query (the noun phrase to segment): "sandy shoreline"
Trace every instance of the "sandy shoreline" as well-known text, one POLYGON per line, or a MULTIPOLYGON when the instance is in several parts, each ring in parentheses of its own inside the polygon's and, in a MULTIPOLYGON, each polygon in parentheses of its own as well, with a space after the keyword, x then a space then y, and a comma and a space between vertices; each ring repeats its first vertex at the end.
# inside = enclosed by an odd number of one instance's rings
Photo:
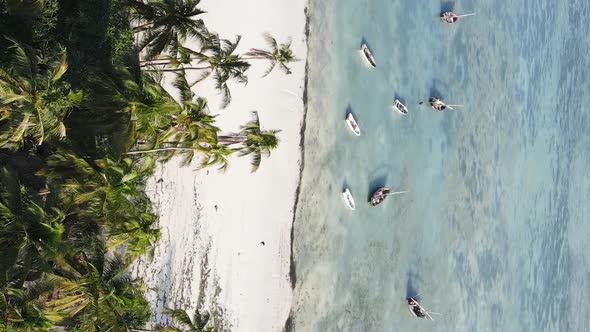
POLYGON ((200 4, 209 13, 202 16, 210 30, 219 33, 221 38, 233 40, 238 33, 243 37, 236 52, 242 53, 253 47, 266 48, 261 34, 268 31, 280 42, 293 38, 292 48, 300 61, 291 66, 293 74, 288 76, 276 69, 266 78, 261 77, 269 64, 263 60, 252 61, 252 67, 248 72, 249 83, 246 87, 230 83, 233 100, 227 109, 219 111, 220 98, 210 82, 202 82, 192 90, 208 99, 212 113, 219 113, 217 124, 225 131, 236 131, 251 118, 250 112, 257 109, 263 129, 280 129, 280 145, 268 159, 264 159, 258 172, 250 174, 249 158, 232 158, 229 170, 223 175, 214 170, 195 172, 195 167, 180 167, 176 159, 158 167, 155 174, 148 182, 147 190, 157 209, 162 237, 155 249, 153 260, 141 259, 132 268, 133 274, 144 279, 149 290, 147 299, 153 304, 154 322, 165 323, 166 317, 160 314, 163 307, 183 308, 191 312, 199 306, 223 318, 222 326, 235 331, 279 331, 283 328, 289 314, 292 296, 291 281, 291 243, 293 215, 302 162, 301 144, 304 119, 304 87, 307 46, 306 41, 306 0, 256 0, 256 6, 246 1, 226 0, 222 3, 206 0, 200 4))

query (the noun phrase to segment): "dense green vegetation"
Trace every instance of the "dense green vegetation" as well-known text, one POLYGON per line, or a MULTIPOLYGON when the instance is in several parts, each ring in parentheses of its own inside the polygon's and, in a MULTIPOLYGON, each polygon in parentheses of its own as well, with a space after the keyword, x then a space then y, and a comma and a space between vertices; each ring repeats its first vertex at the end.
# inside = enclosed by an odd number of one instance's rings
MULTIPOLYGON (((190 89, 196 83, 211 76, 224 98, 223 108, 231 101, 229 82, 246 83, 249 60, 262 59, 270 62, 269 72, 277 65, 289 74, 288 63, 296 60, 289 47, 291 43, 279 44, 270 35, 266 36, 270 49, 253 49, 243 55, 234 53, 240 37, 231 42, 211 33, 200 18, 199 0, 0 0, 0 251, 0 330, 46 330, 55 326, 70 331, 128 331, 141 328, 148 321, 150 312, 141 281, 132 279, 127 270, 128 264, 139 255, 147 253, 159 236, 151 203, 142 189, 155 164, 180 154, 187 164, 196 158, 202 167, 227 168, 229 155, 250 156, 253 172, 278 144, 277 130, 261 130, 257 112, 252 112, 253 119, 244 125, 238 133, 222 133, 208 107, 207 100, 190 89), (182 96, 176 102, 159 84, 163 71, 176 76, 174 86, 182 96), (197 82, 188 82, 186 71, 200 71, 197 82), (194 50, 185 45, 188 38, 197 39, 200 49, 194 50)), ((197 312, 192 320, 183 310, 168 311, 186 329, 200 331, 206 328, 208 315, 197 312)))

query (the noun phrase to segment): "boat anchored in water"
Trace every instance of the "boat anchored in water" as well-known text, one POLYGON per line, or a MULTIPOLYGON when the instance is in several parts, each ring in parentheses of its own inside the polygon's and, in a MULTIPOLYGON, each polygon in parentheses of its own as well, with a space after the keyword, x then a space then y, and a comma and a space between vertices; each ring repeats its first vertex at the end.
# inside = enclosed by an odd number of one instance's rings
POLYGON ((408 114, 408 110, 406 106, 400 101, 397 99, 395 99, 392 108, 398 112, 403 115, 407 115, 408 114))
POLYGON ((418 303, 418 301, 411 297, 408 300, 408 306, 411 313, 414 317, 419 318, 429 319, 433 321, 435 320, 433 318, 427 310, 418 303))
POLYGON ((386 187, 382 187, 378 189, 371 195, 371 196, 368 202, 370 206, 376 206, 380 204, 384 201, 387 196, 391 195, 407 193, 409 191, 392 192, 392 189, 386 187))
POLYGON ((372 68, 376 68, 376 62, 374 57, 367 45, 364 42, 361 47, 361 52, 363 55, 363 56, 367 62, 372 68))
POLYGON ((347 187, 342 194, 343 196, 344 201, 347 207, 351 210, 355 210, 355 204, 354 199, 349 189, 347 187))
POLYGON ((429 103, 432 109, 437 112, 443 111, 447 109, 455 110, 454 109, 453 107, 461 107, 464 105, 449 105, 445 103, 441 100, 437 98, 433 97, 429 98, 429 103))
POLYGON ((461 18, 475 15, 475 13, 464 14, 462 15, 458 15, 451 11, 447 11, 449 12, 444 12, 440 14, 440 17, 443 23, 450 24, 456 23, 461 18))
POLYGON ((352 113, 348 113, 347 117, 346 118, 346 122, 348 125, 350 129, 356 136, 360 136, 361 132, 360 133, 360 128, 357 123, 352 113))

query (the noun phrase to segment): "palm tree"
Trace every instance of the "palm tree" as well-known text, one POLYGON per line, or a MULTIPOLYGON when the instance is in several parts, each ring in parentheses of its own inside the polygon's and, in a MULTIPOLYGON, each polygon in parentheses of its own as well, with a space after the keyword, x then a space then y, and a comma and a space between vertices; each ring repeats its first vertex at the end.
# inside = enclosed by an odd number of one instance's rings
POLYGON ((52 326, 51 322, 43 312, 44 301, 40 298, 42 294, 49 292, 53 288, 53 284, 45 277, 33 282, 29 282, 22 287, 16 287, 6 286, 0 287, 0 328, 4 331, 29 331, 46 330, 52 326))
POLYGON ((199 169, 216 166, 219 171, 224 172, 228 169, 229 165, 229 156, 233 154, 236 150, 227 147, 227 146, 216 143, 201 148, 200 152, 203 154, 199 169))
POLYGON ((210 114, 208 110, 208 104, 206 99, 201 97, 196 97, 192 91, 184 73, 180 72, 173 85, 180 91, 181 102, 183 110, 174 121, 174 125, 167 130, 158 135, 158 141, 157 145, 162 147, 154 149, 132 151, 126 154, 142 154, 156 152, 166 152, 167 154, 162 158, 165 160, 170 158, 178 153, 182 154, 184 158, 183 162, 186 166, 190 163, 199 152, 205 156, 202 164, 207 166, 215 164, 219 164, 222 169, 227 168, 227 158, 222 156, 229 156, 228 149, 217 146, 217 135, 220 129, 214 125, 216 116, 210 114))
POLYGON ((87 331, 91 330, 104 331, 125 331, 131 328, 143 326, 149 317, 149 305, 143 297, 141 283, 137 280, 131 279, 127 271, 128 267, 122 257, 116 254, 108 254, 101 239, 97 238, 90 248, 83 250, 72 256, 66 256, 55 271, 54 280, 56 287, 52 295, 46 300, 45 313, 59 326, 87 331))
POLYGON ((117 248, 121 245, 125 245, 125 257, 127 260, 132 259, 144 253, 150 248, 152 248, 160 237, 160 230, 154 227, 156 218, 151 209, 151 203, 146 198, 134 200, 134 207, 123 211, 119 218, 120 221, 110 226, 110 230, 106 245, 107 249, 117 248))
POLYGON ((56 251, 59 247, 64 230, 63 221, 65 216, 63 212, 56 208, 44 208, 41 197, 18 183, 15 175, 4 168, 0 172, 0 247, 5 255, 0 260, 0 270, 4 272, 0 274, 0 287, 10 284, 14 287, 21 287, 25 282, 36 278, 42 273, 51 270, 50 262, 56 255, 56 251))
POLYGON ((90 75, 88 79, 88 90, 84 105, 94 117, 92 130, 97 130, 96 127, 102 125, 106 127, 102 132, 118 134, 124 133, 125 139, 114 139, 115 142, 123 141, 124 145, 120 150, 127 151, 138 142, 149 147, 155 146, 157 142, 157 136, 172 125, 175 117, 180 113, 181 109, 177 103, 165 92, 158 82, 148 75, 143 75, 138 83, 126 69, 117 69, 115 79, 101 74, 90 75), (127 125, 125 129, 120 129, 122 124, 127 125))
POLYGON ((241 131, 238 133, 233 133, 226 135, 219 136, 219 143, 229 147, 231 146, 240 144, 241 146, 235 149, 239 152, 240 156, 252 155, 252 172, 255 172, 259 168, 261 161, 262 155, 270 156, 271 151, 277 147, 279 142, 277 135, 281 130, 261 130, 258 112, 254 111, 252 113, 253 119, 245 125, 241 127, 241 131))
POLYGON ((231 100, 231 93, 227 84, 229 80, 235 80, 239 83, 247 84, 248 80, 245 73, 251 65, 238 54, 233 54, 241 40, 241 36, 237 36, 234 42, 224 39, 220 39, 218 35, 212 34, 209 40, 203 46, 200 52, 192 51, 192 53, 199 62, 203 62, 208 64, 207 66, 197 67, 167 68, 150 69, 150 71, 169 72, 184 72, 187 70, 199 70, 203 71, 200 77, 196 80, 195 84, 207 78, 213 74, 216 87, 221 93, 223 97, 221 108, 227 107, 231 100))
POLYGON ((176 321, 180 323, 184 327, 179 331, 196 332, 202 332, 213 331, 213 327, 206 327, 208 323, 211 315, 207 312, 202 313, 197 309, 196 309, 192 320, 186 311, 182 309, 164 309, 164 313, 169 315, 176 321))
MULTIPOLYGON (((153 227, 156 220, 155 216, 151 210, 151 204, 145 193, 141 189, 144 184, 145 175, 150 174, 150 168, 138 168, 133 160, 127 158, 117 161, 108 158, 97 160, 92 164, 70 153, 62 152, 56 152, 47 159, 47 167, 38 174, 46 176, 47 180, 57 191, 63 208, 68 212, 70 219, 75 218, 75 225, 84 225, 93 226, 80 235, 76 235, 75 240, 87 241, 93 233, 100 232, 108 237, 107 248, 112 249, 126 241, 129 257, 137 256, 143 252, 158 239, 160 232, 153 227)), ((77 228, 75 234, 83 232, 77 228)), ((68 234, 74 233, 68 227, 68 234)))
POLYGON ((203 43, 208 37, 208 33, 203 21, 193 17, 206 13, 197 7, 201 0, 149 0, 146 2, 139 0, 127 0, 127 5, 131 7, 133 11, 133 17, 145 23, 138 26, 132 30, 137 33, 145 31, 146 35, 140 45, 140 49, 148 48, 147 54, 147 58, 151 58, 157 55, 175 50, 179 44, 184 42, 188 38, 196 38, 203 43))
POLYGON ((76 105, 80 103, 82 95, 71 91, 68 84, 61 80, 68 67, 66 60, 66 53, 62 52, 61 59, 49 62, 47 71, 38 65, 39 59, 34 50, 13 40, 8 39, 13 42, 14 62, 8 69, 0 68, 0 148, 7 148, 15 150, 22 146, 25 138, 33 138, 36 145, 40 145, 47 139, 63 139, 66 134, 66 128, 63 121, 69 110, 76 105))
POLYGON ((247 59, 264 59, 270 61, 270 66, 263 76, 267 76, 275 67, 278 63, 280 69, 281 69, 287 74, 291 74, 291 69, 286 65, 292 62, 299 61, 294 55, 292 50, 290 48, 292 41, 290 38, 286 43, 279 44, 270 34, 266 33, 262 35, 271 49, 267 50, 253 48, 244 54, 252 58, 246 58, 247 59))

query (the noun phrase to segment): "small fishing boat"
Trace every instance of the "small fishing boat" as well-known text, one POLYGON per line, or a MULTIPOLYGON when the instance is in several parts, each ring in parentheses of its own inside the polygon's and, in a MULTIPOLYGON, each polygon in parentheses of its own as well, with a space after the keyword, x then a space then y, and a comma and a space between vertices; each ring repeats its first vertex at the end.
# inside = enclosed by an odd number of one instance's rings
POLYGON ((408 300, 408 305, 410 312, 414 317, 419 318, 429 319, 433 321, 434 320, 427 310, 422 307, 418 302, 418 301, 411 297, 408 300))
POLYGON ((443 23, 450 24, 456 23, 458 20, 464 17, 471 16, 475 15, 475 13, 466 14, 462 15, 458 15, 451 11, 447 11, 449 12, 444 12, 440 14, 440 17, 443 23))
POLYGON ((396 98, 393 104, 393 109, 403 115, 407 115, 408 113, 407 107, 400 101, 397 99, 396 98))
POLYGON ((356 136, 360 136, 360 129, 352 113, 348 113, 346 120, 347 123, 350 129, 356 136))
POLYGON ((441 100, 437 98, 434 97, 430 97, 432 98, 429 98, 429 102, 432 109, 437 112, 443 111, 447 109, 447 108, 452 109, 451 107, 450 107, 441 100))
POLYGON ((373 68, 376 68, 376 62, 374 57, 366 44, 363 43, 361 47, 361 51, 368 64, 373 68))
POLYGON ((371 195, 371 196, 368 202, 370 206, 376 206, 380 204, 384 201, 387 196, 392 195, 407 193, 409 191, 406 191, 392 192, 392 189, 386 187, 382 187, 378 189, 371 195))
POLYGON ((355 204, 354 199, 349 189, 347 187, 342 194, 344 199, 345 203, 349 209, 354 210, 355 210, 355 204))
MULTIPOLYGON (((443 111, 447 109, 454 110, 453 106, 454 107, 462 107, 465 105, 450 105, 437 98, 433 97, 432 97, 430 98, 429 99, 429 103, 432 109, 437 112, 443 111)), ((422 102, 419 103, 422 104, 422 102)))
POLYGON ((370 206, 376 206, 383 202, 387 196, 387 195, 391 193, 391 189, 386 187, 382 187, 378 189, 371 195, 369 202, 370 206))

